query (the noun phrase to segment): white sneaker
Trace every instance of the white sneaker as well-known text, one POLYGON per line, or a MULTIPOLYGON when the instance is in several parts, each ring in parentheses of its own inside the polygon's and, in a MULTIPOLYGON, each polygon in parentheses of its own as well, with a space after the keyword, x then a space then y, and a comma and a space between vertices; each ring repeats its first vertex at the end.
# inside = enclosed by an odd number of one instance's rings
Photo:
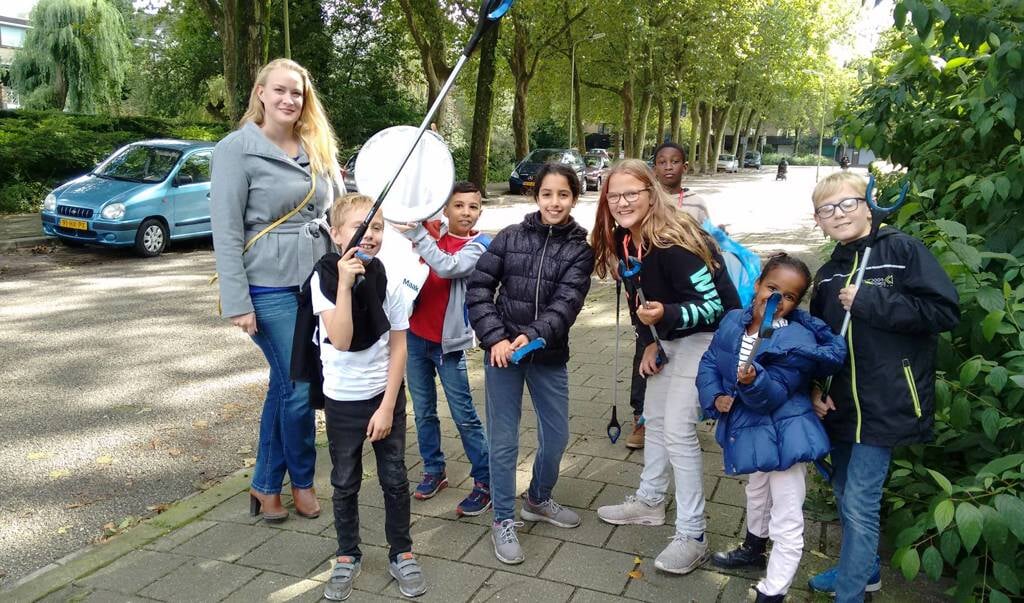
POLYGON ((688 574, 704 563, 709 557, 706 535, 703 541, 698 541, 690 537, 677 534, 673 536, 670 543, 658 556, 655 561, 655 567, 663 571, 676 574, 688 574))
POLYGON ((657 526, 665 524, 665 502, 654 505, 650 505, 642 501, 633 495, 628 495, 623 503, 616 505, 609 505, 600 507, 597 512, 598 517, 604 522, 615 525, 639 525, 657 526))

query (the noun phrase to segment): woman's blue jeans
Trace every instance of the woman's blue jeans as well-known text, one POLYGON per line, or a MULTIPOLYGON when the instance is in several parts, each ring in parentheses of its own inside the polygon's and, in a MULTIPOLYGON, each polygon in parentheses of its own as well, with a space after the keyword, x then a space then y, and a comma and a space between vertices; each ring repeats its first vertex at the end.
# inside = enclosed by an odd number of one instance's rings
POLYGON ((257 332, 252 338, 266 358, 270 368, 269 385, 261 417, 257 457, 252 478, 253 489, 264 494, 280 494, 285 473, 289 474, 293 487, 303 489, 312 487, 316 462, 314 413, 309 404, 307 383, 291 381, 290 366, 298 302, 296 292, 273 292, 253 295, 252 300, 256 316, 257 332))

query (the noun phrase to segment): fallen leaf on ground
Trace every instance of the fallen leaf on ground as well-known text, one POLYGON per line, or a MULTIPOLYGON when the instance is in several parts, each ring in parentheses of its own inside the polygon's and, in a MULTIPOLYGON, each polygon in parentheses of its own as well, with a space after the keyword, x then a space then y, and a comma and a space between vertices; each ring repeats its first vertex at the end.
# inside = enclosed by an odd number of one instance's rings
POLYGON ((206 429, 209 425, 208 421, 204 420, 198 420, 193 422, 192 426, 196 429, 206 429))
POLYGON ((190 458, 193 462, 198 463, 204 460, 204 457, 199 455, 194 455, 190 458))
POLYGON ((147 510, 154 511, 158 514, 164 512, 171 506, 167 503, 159 503, 159 504, 147 506, 147 510))
POLYGON ((638 569, 636 569, 629 572, 628 571, 628 576, 633 579, 637 579, 638 580, 643 578, 644 576, 643 572, 638 569))
POLYGON ((168 449, 167 452, 171 457, 175 457, 175 458, 181 455, 182 454, 182 450, 177 448, 171 448, 173 449, 168 449))
POLYGON ((49 472, 49 477, 53 479, 57 479, 61 478, 66 477, 70 475, 70 471, 66 470, 56 470, 49 472))
POLYGON ((52 458, 55 454, 53 452, 43 451, 39 451, 37 452, 32 452, 27 455, 27 460, 40 460, 52 458))
POLYGON ((247 454, 251 453, 252 449, 251 446, 240 447, 236 452, 239 454, 247 454))
POLYGON ((70 526, 62 526, 58 528, 57 533, 58 534, 62 535, 67 533, 70 526))
POLYGON ((243 467, 247 467, 246 468, 254 466, 256 462, 256 458, 252 457, 248 457, 243 459, 243 467))
POLYGON ((106 455, 98 457, 94 460, 98 464, 111 464, 114 460, 112 456, 106 455))
POLYGON ((828 556, 820 551, 815 550, 811 550, 810 553, 815 556, 824 559, 828 559, 828 556))

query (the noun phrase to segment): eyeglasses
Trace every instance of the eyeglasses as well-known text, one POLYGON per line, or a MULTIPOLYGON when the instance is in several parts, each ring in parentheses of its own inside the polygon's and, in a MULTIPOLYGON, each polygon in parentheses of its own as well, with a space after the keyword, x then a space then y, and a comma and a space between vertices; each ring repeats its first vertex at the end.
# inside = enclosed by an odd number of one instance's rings
POLYGON ((838 203, 820 205, 815 210, 815 214, 820 218, 825 219, 830 218, 834 215, 837 208, 841 209, 845 215, 855 211, 861 202, 865 201, 865 198, 853 197, 841 199, 838 203))
POLYGON ((610 204, 617 204, 624 199, 629 205, 638 201, 642 192, 649 191, 649 188, 643 188, 645 189, 626 191, 619 193, 613 193, 611 192, 607 193, 607 199, 610 204))

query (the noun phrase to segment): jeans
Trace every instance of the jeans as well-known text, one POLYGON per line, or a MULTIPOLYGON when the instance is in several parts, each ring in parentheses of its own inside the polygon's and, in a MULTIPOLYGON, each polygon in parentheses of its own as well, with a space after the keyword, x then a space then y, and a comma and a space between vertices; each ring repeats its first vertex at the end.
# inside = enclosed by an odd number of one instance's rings
POLYGON ((269 385, 261 416, 257 457, 252 478, 252 489, 264 494, 280 494, 286 470, 290 477, 292 486, 301 489, 312 488, 316 461, 314 412, 309 405, 308 383, 291 381, 290 366, 297 309, 297 292, 274 292, 252 296, 258 332, 251 337, 263 353, 270 367, 269 385))
MULTIPOLYGON (((338 401, 327 399, 325 405, 326 429, 332 463, 331 481, 333 488, 334 523, 338 542, 337 556, 350 556, 361 560, 358 498, 363 474, 362 453, 368 422, 383 400, 383 393, 367 401, 338 401)), ((397 395, 391 432, 384 438, 372 443, 377 466, 378 478, 382 489, 385 509, 385 534, 390 548, 388 557, 394 562, 400 554, 411 551, 409 482, 405 463, 406 401, 403 387, 397 395)))
POLYGON ((887 476, 892 452, 891 448, 841 442, 836 442, 830 454, 834 470, 832 483, 837 502, 843 534, 836 583, 836 602, 843 603, 863 601, 865 589, 878 551, 880 512, 883 485, 887 476))
POLYGON ((747 531, 761 538, 770 537, 773 543, 768 561, 766 576, 757 585, 757 590, 764 595, 775 596, 786 594, 797 572, 803 549, 804 518, 802 508, 806 494, 806 464, 798 463, 783 471, 759 472, 752 473, 745 488, 747 513, 747 531))
POLYGON ((643 415, 647 383, 645 378, 639 374, 639 368, 645 348, 637 338, 635 345, 635 350, 632 367, 630 395, 630 406, 632 407, 634 416, 639 416, 643 415))
POLYGON ((453 420, 459 432, 464 450, 472 466, 471 473, 474 480, 486 484, 490 483, 488 444, 484 429, 473 403, 468 378, 465 353, 461 351, 444 354, 440 344, 416 336, 412 331, 407 331, 408 357, 406 370, 409 390, 412 397, 420 455, 423 459, 425 472, 442 475, 445 471, 445 457, 441 447, 440 422, 437 413, 437 395, 435 381, 435 372, 439 376, 453 420))
POLYGON ((676 534, 700 539, 705 529, 703 484, 702 477, 702 452, 697 435, 697 427, 701 413, 695 381, 698 364, 711 341, 712 333, 696 333, 684 338, 662 342, 669 360, 659 373, 647 378, 647 391, 644 410, 645 426, 644 464, 636 497, 650 504, 658 504, 664 501, 668 490, 670 473, 675 477, 676 534))
POLYGON ((565 364, 552 365, 534 364, 527 360, 522 364, 501 368, 491 367, 489 353, 484 355, 486 409, 491 468, 491 494, 494 507, 494 521, 499 522, 514 518, 516 491, 516 468, 518 460, 519 435, 524 381, 528 387, 537 418, 538 448, 536 452, 528 495, 533 502, 540 503, 549 500, 558 478, 561 460, 569 439, 568 402, 568 372, 565 364))

